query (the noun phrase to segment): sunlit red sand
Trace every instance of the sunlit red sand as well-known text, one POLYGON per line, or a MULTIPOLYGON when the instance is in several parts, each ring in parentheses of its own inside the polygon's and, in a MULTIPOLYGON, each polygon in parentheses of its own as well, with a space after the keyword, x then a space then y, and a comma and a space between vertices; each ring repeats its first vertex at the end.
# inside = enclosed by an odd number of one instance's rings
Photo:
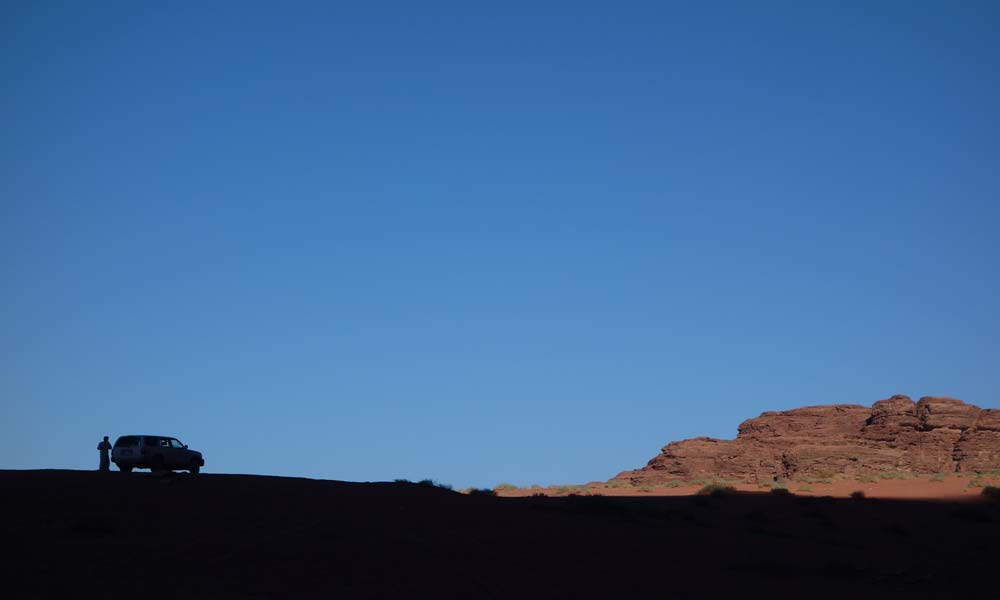
MULTIPOLYGON (((985 485, 1000 487, 1000 474, 963 475, 950 475, 908 476, 904 479, 882 479, 874 481, 835 478, 830 483, 820 482, 781 482, 774 487, 783 487, 796 496, 847 498, 859 490, 870 498, 932 500, 966 500, 979 498, 985 485)), ((509 497, 524 497, 540 494, 559 496, 574 494, 595 494, 618 497, 671 497, 695 495, 711 482, 704 481, 671 487, 661 486, 637 486, 625 485, 618 482, 593 482, 583 485, 566 485, 527 487, 511 489, 501 486, 497 489, 497 495, 509 497)), ((731 486, 740 492, 753 493, 769 493, 772 488, 756 484, 721 481, 717 485, 731 486)))

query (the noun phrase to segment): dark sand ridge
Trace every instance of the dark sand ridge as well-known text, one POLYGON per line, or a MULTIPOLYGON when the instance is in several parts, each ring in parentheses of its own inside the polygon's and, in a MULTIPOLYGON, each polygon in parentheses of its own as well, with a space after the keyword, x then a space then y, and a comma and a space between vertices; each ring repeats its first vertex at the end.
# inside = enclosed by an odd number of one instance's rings
POLYGON ((783 497, 761 492, 734 496, 509 498, 471 496, 416 484, 358 483, 234 475, 169 476, 63 471, 0 471, 4 580, 9 597, 82 598, 258 598, 275 597, 335 598, 567 598, 768 596, 788 598, 949 597, 995 590, 996 540, 1000 538, 1000 505, 971 497, 963 502, 783 497))

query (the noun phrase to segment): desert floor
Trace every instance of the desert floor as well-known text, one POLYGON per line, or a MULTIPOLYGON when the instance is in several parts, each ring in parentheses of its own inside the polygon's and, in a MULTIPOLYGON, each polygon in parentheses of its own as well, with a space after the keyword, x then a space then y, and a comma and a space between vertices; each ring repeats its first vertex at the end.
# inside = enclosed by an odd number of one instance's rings
MULTIPOLYGON (((986 474, 947 474, 911 477, 903 474, 892 474, 893 478, 876 480, 832 478, 828 481, 788 481, 780 484, 796 496, 847 498, 859 490, 868 498, 930 500, 961 500, 979 497, 985 485, 1000 487, 1000 473, 986 474)), ((709 481, 674 487, 645 485, 633 486, 615 482, 593 482, 583 485, 536 486, 519 488, 502 484, 497 487, 498 495, 506 497, 524 497, 539 494, 550 496, 563 496, 571 494, 595 494, 620 497, 689 496, 698 493, 709 481)), ((717 482, 721 485, 732 486, 738 491, 752 493, 769 492, 770 488, 759 485, 736 482, 717 482)))
POLYGON ((0 471, 0 534, 5 598, 697 598, 735 597, 796 598, 938 598, 996 597, 1000 504, 953 487, 960 497, 949 500, 859 499, 776 495, 758 490, 729 496, 658 496, 637 492, 633 495, 505 498, 462 494, 431 486, 405 483, 354 483, 288 478, 211 474, 156 477, 144 472, 0 471))

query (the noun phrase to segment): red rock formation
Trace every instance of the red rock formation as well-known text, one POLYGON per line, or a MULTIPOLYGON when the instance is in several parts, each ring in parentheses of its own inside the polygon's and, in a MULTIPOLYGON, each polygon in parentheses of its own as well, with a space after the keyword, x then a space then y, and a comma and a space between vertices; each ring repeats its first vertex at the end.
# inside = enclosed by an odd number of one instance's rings
POLYGON ((959 438, 954 457, 960 471, 988 471, 996 469, 1000 462, 1000 410, 994 409, 982 410, 974 427, 966 429, 959 438))
POLYGON ((713 477, 753 482, 798 476, 829 477, 835 475, 852 476, 882 472, 932 473, 962 471, 984 471, 1000 469, 1000 410, 980 408, 952 398, 926 397, 915 403, 907 396, 898 395, 875 403, 870 409, 859 405, 814 406, 779 412, 768 412, 740 424, 736 440, 722 440, 703 437, 670 443, 642 469, 620 473, 616 478, 638 484, 653 484, 671 480, 713 477))

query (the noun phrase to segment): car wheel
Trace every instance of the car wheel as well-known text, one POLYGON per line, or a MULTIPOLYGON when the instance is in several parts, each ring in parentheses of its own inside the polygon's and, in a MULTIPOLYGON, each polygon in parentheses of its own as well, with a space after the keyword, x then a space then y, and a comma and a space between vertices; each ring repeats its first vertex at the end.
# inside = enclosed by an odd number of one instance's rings
POLYGON ((132 466, 128 466, 118 465, 119 470, 122 472, 127 473, 131 473, 133 469, 133 467, 132 466))
POLYGON ((199 474, 200 472, 200 466, 197 462, 196 460, 193 460, 189 466, 189 470, 190 474, 199 474))

